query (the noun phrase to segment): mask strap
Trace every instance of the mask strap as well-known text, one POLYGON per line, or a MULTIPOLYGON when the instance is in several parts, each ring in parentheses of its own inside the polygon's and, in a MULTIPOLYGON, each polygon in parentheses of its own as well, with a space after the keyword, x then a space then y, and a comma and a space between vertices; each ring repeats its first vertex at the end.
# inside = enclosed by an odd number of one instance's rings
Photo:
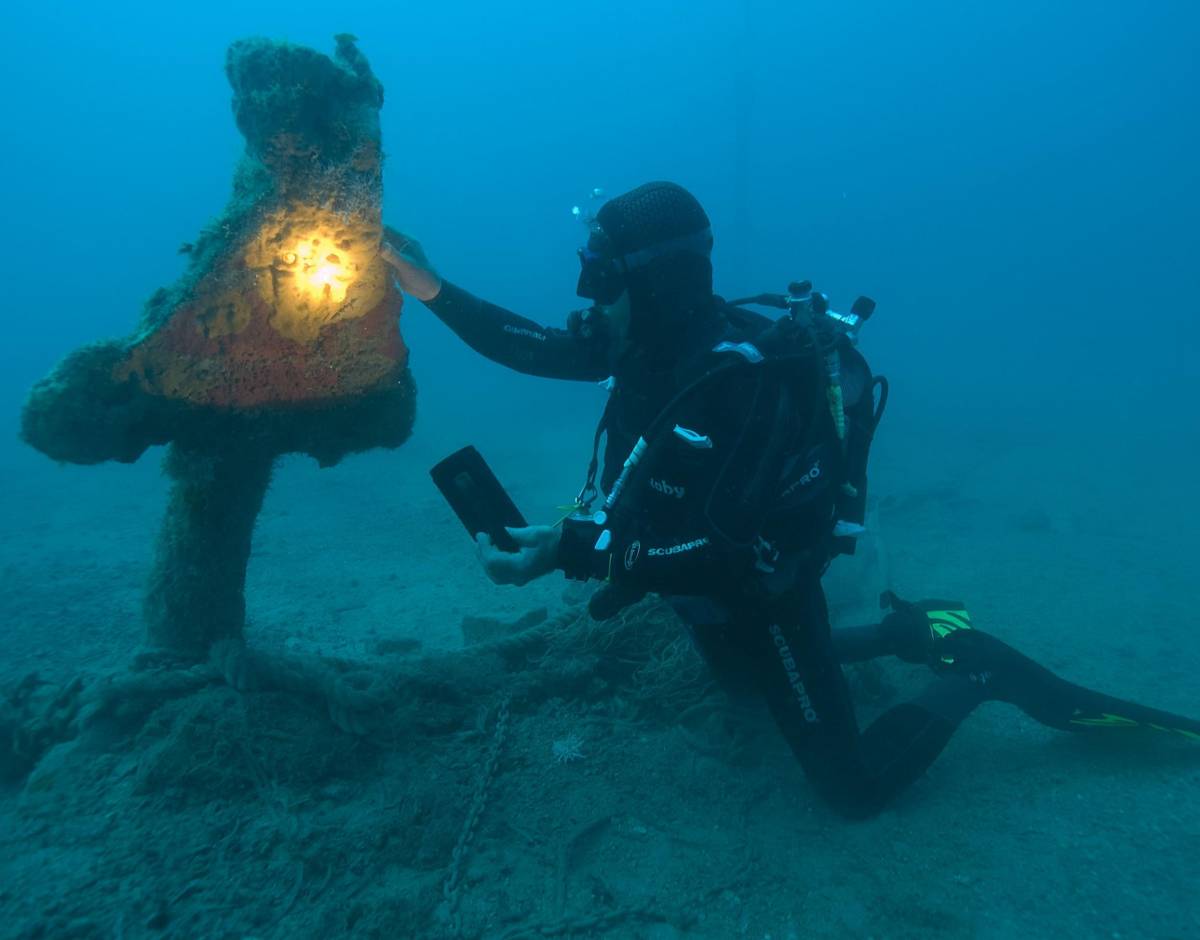
POLYGON ((691 252, 707 257, 711 254, 712 240, 712 231, 710 227, 701 231, 662 242, 645 249, 627 254, 617 258, 627 272, 644 266, 661 256, 676 252, 691 252))

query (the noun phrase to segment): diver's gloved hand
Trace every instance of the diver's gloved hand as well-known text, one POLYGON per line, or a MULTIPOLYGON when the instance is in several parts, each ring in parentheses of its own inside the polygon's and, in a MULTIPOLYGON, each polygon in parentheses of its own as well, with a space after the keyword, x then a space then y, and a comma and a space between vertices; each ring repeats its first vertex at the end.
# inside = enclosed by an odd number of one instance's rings
POLYGON ((521 586, 535 579, 555 570, 562 528, 547 526, 531 526, 522 528, 507 528, 508 532, 516 542, 519 548, 518 552, 507 552, 495 546, 490 536, 485 533, 479 533, 476 538, 479 557, 489 578, 496 584, 521 586))
POLYGON ((441 291, 442 281, 427 258, 419 242, 415 239, 393 228, 384 226, 385 237, 379 254, 392 270, 402 290, 422 301, 432 301, 441 291))

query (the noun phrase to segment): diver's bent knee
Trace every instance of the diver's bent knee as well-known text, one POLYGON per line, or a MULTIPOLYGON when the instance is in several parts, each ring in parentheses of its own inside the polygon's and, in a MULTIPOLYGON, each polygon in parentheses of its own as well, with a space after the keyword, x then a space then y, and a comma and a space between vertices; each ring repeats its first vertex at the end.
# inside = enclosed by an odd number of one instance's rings
POLYGON ((854 780, 831 778, 813 781, 815 790, 825 804, 839 816, 848 821, 864 821, 880 814, 888 802, 876 789, 854 780))

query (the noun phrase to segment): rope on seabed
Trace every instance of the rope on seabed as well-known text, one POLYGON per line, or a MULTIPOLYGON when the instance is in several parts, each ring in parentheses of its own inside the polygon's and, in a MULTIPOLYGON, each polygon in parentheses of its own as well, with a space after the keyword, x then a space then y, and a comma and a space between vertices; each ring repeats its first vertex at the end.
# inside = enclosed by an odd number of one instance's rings
POLYGON ((506 738, 511 697, 506 694, 498 703, 492 740, 479 777, 476 783, 475 791, 454 850, 443 886, 444 907, 440 913, 449 923, 451 937, 461 937, 461 918, 458 911, 463 868, 486 804, 501 752, 506 738))

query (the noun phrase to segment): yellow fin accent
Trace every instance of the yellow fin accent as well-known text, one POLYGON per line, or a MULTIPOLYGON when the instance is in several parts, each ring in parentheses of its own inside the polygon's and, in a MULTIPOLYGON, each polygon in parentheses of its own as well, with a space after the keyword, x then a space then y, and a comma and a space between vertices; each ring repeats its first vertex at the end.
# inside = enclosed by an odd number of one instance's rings
POLYGON ((1069 723, 1092 727, 1141 727, 1140 723, 1135 720, 1112 714, 1104 713, 1098 718, 1071 718, 1069 723))
POLYGON ((926 612, 931 631, 936 638, 942 638, 955 631, 972 629, 969 613, 965 610, 935 610, 926 612))
POLYGON ((1178 734, 1192 740, 1200 741, 1200 734, 1181 728, 1173 728, 1166 726, 1155 724, 1150 724, 1147 726, 1156 730, 1168 733, 1178 734))

